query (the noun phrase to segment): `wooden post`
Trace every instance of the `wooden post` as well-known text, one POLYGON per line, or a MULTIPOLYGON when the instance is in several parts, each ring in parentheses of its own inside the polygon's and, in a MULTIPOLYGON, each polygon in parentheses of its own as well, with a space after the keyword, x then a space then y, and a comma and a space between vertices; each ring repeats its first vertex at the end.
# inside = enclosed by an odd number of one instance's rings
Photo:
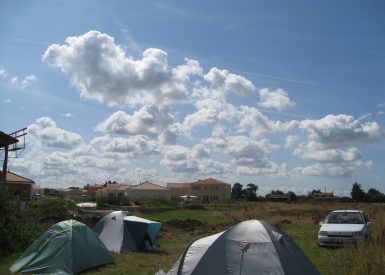
POLYGON ((7 170, 8 156, 8 147, 10 146, 6 145, 4 147, 5 154, 3 166, 2 175, 2 181, 5 186, 6 183, 7 170))

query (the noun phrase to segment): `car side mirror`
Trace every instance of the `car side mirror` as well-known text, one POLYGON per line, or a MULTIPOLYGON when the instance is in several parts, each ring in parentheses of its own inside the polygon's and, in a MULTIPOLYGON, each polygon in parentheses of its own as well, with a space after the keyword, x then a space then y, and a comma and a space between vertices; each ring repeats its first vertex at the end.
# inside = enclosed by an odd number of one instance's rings
POLYGON ((367 224, 367 226, 371 226, 371 222, 369 221, 365 224, 367 224))
POLYGON ((320 223, 319 221, 319 225, 323 225, 325 223, 321 221, 320 223))

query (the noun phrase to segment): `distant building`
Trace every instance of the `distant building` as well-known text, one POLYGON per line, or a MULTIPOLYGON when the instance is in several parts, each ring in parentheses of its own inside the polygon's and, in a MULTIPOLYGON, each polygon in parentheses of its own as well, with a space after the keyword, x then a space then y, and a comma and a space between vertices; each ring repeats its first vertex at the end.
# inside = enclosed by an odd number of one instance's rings
POLYGON ((167 187, 170 191, 170 194, 172 198, 176 198, 178 199, 182 196, 186 195, 188 196, 192 195, 191 183, 167 183, 167 187))
POLYGON ((172 197, 176 198, 180 198, 180 196, 186 195, 197 196, 199 201, 203 203, 216 202, 222 202, 228 200, 231 196, 231 185, 222 181, 212 178, 201 180, 189 183, 168 183, 167 186, 171 191, 172 197))
POLYGON ((87 190, 87 194, 90 198, 91 199, 96 199, 97 191, 100 189, 104 188, 104 186, 100 184, 92 184, 94 185, 86 184, 88 185, 84 186, 84 189, 87 190))
POLYGON ((161 198, 169 200, 171 196, 170 191, 168 188, 155 184, 151 183, 147 181, 148 182, 141 183, 136 185, 118 184, 109 184, 105 187, 97 190, 97 196, 104 196, 109 198, 113 198, 126 197, 131 199, 148 198, 161 198))
POLYGON ((31 191, 31 195, 32 199, 37 199, 44 198, 45 195, 44 188, 43 188, 36 184, 33 184, 32 187, 31 191))
POLYGON ((106 197, 110 199, 112 198, 116 198, 125 196, 125 191, 132 186, 126 184, 110 183, 104 187, 97 190, 97 196, 102 196, 106 197))
POLYGON ((338 199, 334 196, 333 191, 331 192, 313 192, 311 195, 313 199, 320 200, 329 200, 338 199))
POLYGON ((130 188, 126 189, 126 196, 133 199, 144 198, 160 198, 170 200, 171 196, 171 194, 170 189, 147 181, 146 182, 131 186, 130 188))
POLYGON ((8 191, 16 196, 20 204, 20 207, 23 208, 30 206, 32 199, 32 188, 35 183, 33 180, 27 178, 12 172, 8 171, 7 170, 6 179, 6 187, 8 191))
POLYGON ((281 202, 286 202, 290 200, 290 196, 287 194, 269 194, 267 196, 266 194, 266 198, 270 201, 281 202))
POLYGON ((79 188, 68 188, 64 189, 57 189, 58 194, 64 198, 65 199, 69 199, 76 202, 82 201, 86 201, 90 199, 88 195, 87 196, 87 191, 79 188))

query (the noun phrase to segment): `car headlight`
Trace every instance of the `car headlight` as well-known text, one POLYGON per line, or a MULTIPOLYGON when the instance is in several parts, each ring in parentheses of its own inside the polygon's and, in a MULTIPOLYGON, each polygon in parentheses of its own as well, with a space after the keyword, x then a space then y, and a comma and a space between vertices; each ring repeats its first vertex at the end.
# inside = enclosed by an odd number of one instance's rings
POLYGON ((319 231, 319 235, 323 236, 327 236, 327 231, 319 231))
POLYGON ((362 232, 363 231, 360 231, 356 232, 352 232, 352 236, 354 237, 358 237, 363 235, 362 232))

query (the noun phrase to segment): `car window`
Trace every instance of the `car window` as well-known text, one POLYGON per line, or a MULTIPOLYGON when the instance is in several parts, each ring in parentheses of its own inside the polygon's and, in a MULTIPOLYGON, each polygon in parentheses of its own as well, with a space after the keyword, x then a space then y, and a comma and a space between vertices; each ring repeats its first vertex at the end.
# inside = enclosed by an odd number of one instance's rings
POLYGON ((328 215, 326 219, 326 223, 331 224, 364 224, 365 222, 363 217, 361 213, 355 212, 333 212, 328 215))
POLYGON ((364 217, 365 221, 365 223, 369 222, 369 219, 367 215, 365 214, 367 213, 362 213, 364 217))

